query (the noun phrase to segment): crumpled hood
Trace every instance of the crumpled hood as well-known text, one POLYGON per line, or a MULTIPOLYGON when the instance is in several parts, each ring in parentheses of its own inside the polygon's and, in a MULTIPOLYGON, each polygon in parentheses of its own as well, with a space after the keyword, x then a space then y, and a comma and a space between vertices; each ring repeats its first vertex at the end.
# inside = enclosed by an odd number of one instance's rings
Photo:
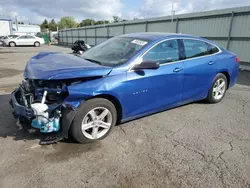
POLYGON ((41 52, 35 56, 30 59, 27 63, 24 73, 24 77, 32 79, 56 80, 61 79, 80 78, 84 77, 101 76, 109 74, 113 68, 109 67, 103 66, 93 63, 71 54, 52 52, 41 52))

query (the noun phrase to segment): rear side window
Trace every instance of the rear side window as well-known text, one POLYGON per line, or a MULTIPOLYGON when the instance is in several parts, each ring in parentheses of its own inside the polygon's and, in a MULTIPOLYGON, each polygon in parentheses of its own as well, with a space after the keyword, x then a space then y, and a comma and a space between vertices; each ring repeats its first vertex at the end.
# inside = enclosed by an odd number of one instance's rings
POLYGON ((34 37, 32 36, 26 36, 27 39, 34 39, 34 37))
POLYGON ((213 54, 219 52, 219 49, 215 46, 210 44, 206 44, 208 45, 208 50, 209 54, 213 54))
POLYGON ((179 60, 179 55, 178 44, 177 40, 169 40, 162 42, 151 49, 144 55, 143 60, 155 61, 160 63, 161 64, 177 61, 179 60))
POLYGON ((204 56, 212 54, 219 52, 219 49, 216 47, 212 45, 202 41, 189 39, 185 39, 183 40, 183 44, 184 46, 186 59, 188 59, 198 57, 204 56))

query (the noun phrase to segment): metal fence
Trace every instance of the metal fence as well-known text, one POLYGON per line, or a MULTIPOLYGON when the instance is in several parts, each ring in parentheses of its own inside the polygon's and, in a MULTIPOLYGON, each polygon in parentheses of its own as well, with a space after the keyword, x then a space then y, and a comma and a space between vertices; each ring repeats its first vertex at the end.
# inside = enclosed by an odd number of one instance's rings
POLYGON ((59 38, 59 44, 66 45, 72 45, 77 40, 83 40, 90 45, 96 45, 112 37, 123 34, 138 32, 169 32, 191 34, 209 39, 217 43, 227 49, 237 54, 240 58, 242 65, 250 66, 250 6, 244 7, 226 9, 194 13, 178 15, 177 14, 172 23, 172 16, 149 19, 137 20, 115 23, 111 24, 91 26, 71 29, 60 30, 58 34, 59 38))

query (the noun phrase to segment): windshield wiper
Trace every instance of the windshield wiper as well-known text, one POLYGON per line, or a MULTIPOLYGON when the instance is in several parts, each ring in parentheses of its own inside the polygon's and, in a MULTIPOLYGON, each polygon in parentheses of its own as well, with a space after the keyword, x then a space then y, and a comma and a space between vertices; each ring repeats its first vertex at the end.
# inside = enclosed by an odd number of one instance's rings
POLYGON ((84 59, 91 62, 101 65, 102 65, 102 63, 96 60, 91 59, 87 58, 82 58, 84 59))

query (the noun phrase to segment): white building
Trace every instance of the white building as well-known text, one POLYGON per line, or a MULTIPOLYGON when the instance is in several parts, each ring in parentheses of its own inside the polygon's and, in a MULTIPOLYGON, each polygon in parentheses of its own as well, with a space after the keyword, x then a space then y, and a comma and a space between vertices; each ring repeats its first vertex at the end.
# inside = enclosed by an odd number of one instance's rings
POLYGON ((0 36, 4 36, 12 34, 12 20, 8 18, 4 18, 0 17, 0 36))
POLYGON ((39 32, 41 32, 41 30, 40 26, 36 25, 30 25, 22 24, 18 24, 18 26, 15 25, 17 24, 13 24, 12 27, 13 34, 22 35, 34 35, 39 32))

